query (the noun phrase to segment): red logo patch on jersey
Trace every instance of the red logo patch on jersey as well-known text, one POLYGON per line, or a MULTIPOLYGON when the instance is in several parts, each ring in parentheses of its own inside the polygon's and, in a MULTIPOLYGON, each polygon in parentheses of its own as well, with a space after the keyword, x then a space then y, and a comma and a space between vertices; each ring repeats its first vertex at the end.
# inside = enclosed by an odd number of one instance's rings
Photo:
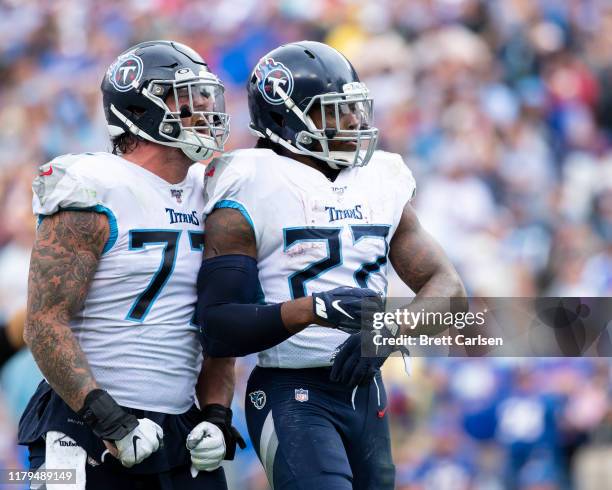
POLYGON ((39 176, 48 176, 52 175, 53 171, 53 167, 51 165, 48 170, 43 172, 39 173, 39 176))
POLYGON ((205 176, 208 177, 213 177, 215 172, 216 168, 215 166, 211 166, 205 173, 205 176))

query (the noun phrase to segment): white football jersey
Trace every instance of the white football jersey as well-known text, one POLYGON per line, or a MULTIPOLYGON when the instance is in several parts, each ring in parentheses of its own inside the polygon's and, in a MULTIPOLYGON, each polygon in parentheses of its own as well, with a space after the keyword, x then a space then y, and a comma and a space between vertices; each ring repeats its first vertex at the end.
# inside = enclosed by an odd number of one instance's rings
MULTIPOLYGON (((268 149, 248 149, 228 153, 209 164, 205 179, 205 216, 217 208, 229 207, 241 211, 253 228, 256 240, 259 276, 266 303, 277 303, 342 286, 368 287, 383 294, 386 290, 387 258, 390 241, 398 225, 405 205, 415 193, 415 183, 411 173, 399 155, 377 150, 367 166, 342 170, 335 181, 331 182, 320 172, 293 159, 280 156, 268 149)), ((334 351, 347 337, 346 333, 328 328, 311 326, 282 343, 259 354, 258 364, 263 367, 298 368, 329 366, 334 351)))
POLYGON ((106 214, 110 225, 110 237, 105 247, 83 308, 71 323, 71 327, 86 355, 96 380, 123 406, 171 414, 184 413, 194 402, 194 389, 201 365, 201 350, 196 327, 191 321, 194 314, 196 299, 196 278, 202 260, 203 238, 203 165, 194 163, 183 183, 171 184, 145 169, 118 156, 107 153, 63 155, 42 166, 40 174, 34 181, 33 211, 40 217, 68 209, 88 209, 106 214))

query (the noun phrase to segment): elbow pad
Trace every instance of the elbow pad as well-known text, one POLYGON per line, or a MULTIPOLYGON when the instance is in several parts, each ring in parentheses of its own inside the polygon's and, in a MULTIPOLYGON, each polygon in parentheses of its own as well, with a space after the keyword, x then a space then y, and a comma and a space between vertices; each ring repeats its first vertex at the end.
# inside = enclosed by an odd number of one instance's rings
POLYGON ((211 357, 238 357, 261 351, 278 344, 292 335, 284 326, 280 312, 281 304, 263 305, 263 294, 258 277, 257 261, 253 258, 245 255, 225 255, 204 260, 200 269, 197 282, 198 298, 196 314, 200 328, 200 337, 205 354, 211 357))

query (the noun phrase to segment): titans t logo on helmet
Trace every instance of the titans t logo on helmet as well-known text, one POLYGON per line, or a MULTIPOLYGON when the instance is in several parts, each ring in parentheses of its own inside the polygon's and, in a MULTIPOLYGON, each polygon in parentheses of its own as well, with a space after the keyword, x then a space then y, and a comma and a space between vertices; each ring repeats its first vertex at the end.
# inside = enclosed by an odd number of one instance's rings
POLYGON ((122 58, 118 59, 116 63, 110 68, 108 75, 110 81, 117 91, 124 92, 131 90, 138 84, 142 76, 143 70, 143 65, 142 61, 137 55, 130 54, 122 58))
POLYGON ((272 58, 268 58, 261 60, 255 69, 255 75, 258 81, 258 89, 266 100, 271 104, 278 105, 283 103, 283 99, 278 90, 280 87, 290 98, 292 93, 294 84, 291 72, 281 63, 276 61, 272 58))

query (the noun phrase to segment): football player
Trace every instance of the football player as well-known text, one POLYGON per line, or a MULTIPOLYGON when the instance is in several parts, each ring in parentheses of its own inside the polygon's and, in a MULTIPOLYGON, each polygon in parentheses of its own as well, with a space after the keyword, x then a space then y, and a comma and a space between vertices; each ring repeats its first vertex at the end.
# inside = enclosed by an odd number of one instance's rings
POLYGON ((34 184, 34 211, 40 219, 30 265, 27 318, 24 336, 44 377, 20 421, 19 442, 29 446, 31 469, 76 469, 77 483, 65 488, 134 489, 227 488, 220 461, 232 458, 238 437, 231 426, 230 404, 233 388, 233 366, 231 360, 206 360, 202 368, 201 348, 192 319, 196 300, 196 275, 202 259, 203 165, 194 162, 210 158, 215 151, 222 151, 229 132, 229 117, 224 110, 224 87, 196 51, 175 41, 151 41, 136 45, 119 56, 106 72, 101 87, 105 114, 113 145, 113 153, 65 154, 42 166, 34 184), (201 410, 194 404, 195 386, 201 410))
POLYGON ((379 131, 372 126, 372 99, 347 58, 324 44, 304 41, 281 46, 265 55, 252 72, 247 89, 252 131, 259 139, 255 149, 239 150, 222 156, 207 167, 205 187, 206 207, 205 259, 198 280, 198 314, 207 351, 216 356, 242 355, 259 349, 258 364, 249 378, 246 401, 249 434, 274 489, 394 489, 394 467, 391 456, 386 397, 379 370, 391 350, 374 357, 362 357, 360 332, 347 334, 365 320, 370 308, 356 308, 360 297, 372 298, 371 291, 385 295, 388 259, 404 282, 418 294, 410 307, 420 310, 426 297, 465 298, 465 292, 460 278, 440 247, 421 227, 409 202, 415 193, 415 180, 399 155, 375 150, 379 131))

